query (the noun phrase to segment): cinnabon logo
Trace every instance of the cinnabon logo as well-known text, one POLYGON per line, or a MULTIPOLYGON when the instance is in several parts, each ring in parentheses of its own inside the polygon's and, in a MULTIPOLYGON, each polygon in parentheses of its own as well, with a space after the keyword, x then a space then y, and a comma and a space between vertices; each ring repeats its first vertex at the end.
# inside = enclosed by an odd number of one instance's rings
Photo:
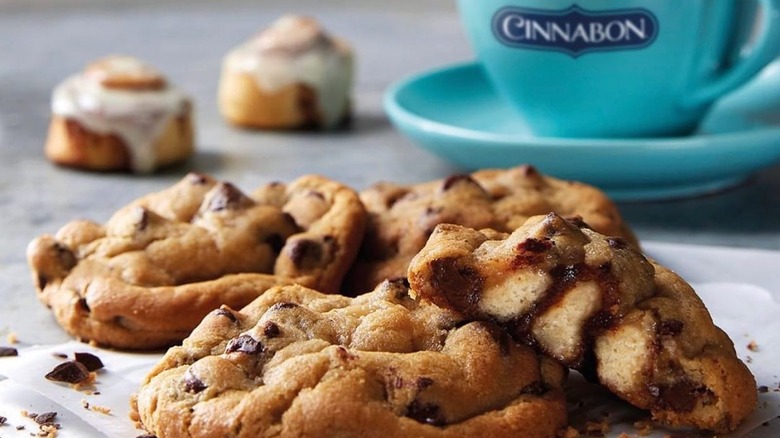
POLYGON ((658 35, 659 27, 656 17, 648 10, 639 8, 603 11, 587 11, 575 5, 564 10, 558 11, 513 7, 502 8, 494 14, 492 25, 493 33, 500 42, 507 46, 539 50, 562 51, 576 58, 586 52, 638 49, 646 47, 653 43, 658 35))

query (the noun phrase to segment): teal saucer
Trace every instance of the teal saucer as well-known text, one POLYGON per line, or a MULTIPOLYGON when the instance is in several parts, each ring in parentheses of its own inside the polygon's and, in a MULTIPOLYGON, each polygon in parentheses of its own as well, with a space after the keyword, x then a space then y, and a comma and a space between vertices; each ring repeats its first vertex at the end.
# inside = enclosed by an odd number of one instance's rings
POLYGON ((407 78, 391 86, 386 93, 384 101, 386 112, 397 128, 423 148, 452 162, 465 170, 485 168, 505 168, 529 162, 545 173, 561 178, 583 181, 601 187, 617 200, 665 199, 697 195, 717 191, 741 182, 756 171, 780 161, 780 61, 776 61, 752 82, 718 103, 696 133, 685 137, 629 139, 582 139, 535 137, 511 108, 496 95, 477 64, 471 63, 453 66, 407 78))

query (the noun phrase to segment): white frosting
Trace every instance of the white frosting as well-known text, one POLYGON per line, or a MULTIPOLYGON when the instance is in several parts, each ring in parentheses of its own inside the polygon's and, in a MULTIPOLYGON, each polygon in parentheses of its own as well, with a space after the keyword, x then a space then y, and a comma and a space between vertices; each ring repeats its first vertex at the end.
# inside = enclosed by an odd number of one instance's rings
POLYGON ((115 134, 122 139, 129 151, 133 172, 150 172, 154 170, 156 162, 154 147, 156 141, 171 119, 182 114, 185 108, 186 96, 179 90, 170 86, 157 90, 128 90, 105 87, 89 75, 81 73, 67 79, 54 90, 52 101, 52 112, 56 115, 75 120, 90 131, 102 134, 115 134))
POLYGON ((271 93, 287 86, 298 83, 306 84, 314 90, 318 98, 319 111, 323 118, 322 122, 325 127, 331 127, 337 124, 347 109, 353 73, 353 57, 350 49, 341 41, 335 41, 325 35, 316 23, 309 19, 292 16, 285 16, 278 20, 268 29, 254 39, 228 53, 224 61, 224 69, 251 74, 261 89, 271 93))

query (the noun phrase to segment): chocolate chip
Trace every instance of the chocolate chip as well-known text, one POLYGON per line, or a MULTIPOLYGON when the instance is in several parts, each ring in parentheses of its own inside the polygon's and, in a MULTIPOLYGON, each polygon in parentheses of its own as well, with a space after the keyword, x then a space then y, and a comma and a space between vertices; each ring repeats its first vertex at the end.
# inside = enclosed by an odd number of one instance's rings
POLYGON ((263 329, 263 333, 266 338, 273 338, 278 337, 281 333, 279 326, 275 323, 271 321, 267 321, 264 325, 263 329))
POLYGON ((52 425, 57 415, 57 412, 48 412, 44 413, 38 414, 34 417, 35 422, 40 425, 52 425))
POLYGON ((588 224, 585 222, 581 216, 577 215, 578 216, 574 216, 568 217, 565 219, 573 225, 580 229, 586 228, 590 228, 588 224))
POLYGON ((264 240, 265 243, 269 245, 274 253, 277 254, 282 250, 286 241, 285 237, 277 233, 274 233, 267 236, 264 240))
POLYGON ((529 238, 519 244, 515 250, 525 252, 540 253, 546 251, 553 246, 552 241, 548 240, 542 240, 533 238, 529 238))
POLYGON ((515 256, 512 261, 512 265, 514 269, 530 265, 538 264, 544 258, 544 253, 554 245, 552 241, 548 239, 542 239, 528 238, 515 247, 515 256))
POLYGON ((200 185, 205 184, 208 180, 208 178, 201 174, 192 172, 187 175, 188 180, 191 184, 196 185, 200 185))
POLYGON ((67 359, 67 354, 55 352, 56 353, 52 353, 53 356, 58 358, 61 359, 67 359))
POLYGON ((601 310, 598 311, 589 318, 585 324, 586 332, 590 333, 602 331, 607 329, 611 327, 615 324, 617 319, 614 314, 607 310, 601 310))
POLYGON ((326 256, 333 252, 328 250, 330 246, 335 245, 335 239, 331 236, 324 236, 321 242, 316 241, 309 239, 299 239, 294 241, 290 248, 290 258, 294 265, 299 268, 313 268, 318 267, 328 261, 326 256))
POLYGON ((618 237, 610 237, 606 239, 610 247, 620 250, 628 247, 628 244, 626 240, 622 238, 618 237))
POLYGON ((461 182, 466 182, 481 187, 470 175, 466 174, 458 174, 450 176, 444 180, 441 187, 442 191, 446 191, 450 189, 455 185, 461 182))
POLYGON ((197 393, 201 392, 207 388, 207 385, 196 376, 192 372, 189 368, 185 373, 184 379, 185 389, 188 392, 193 393, 197 393))
POLYGON ((75 352, 74 355, 76 362, 80 363, 85 366, 88 371, 95 371, 104 368, 104 365, 99 357, 87 352, 75 352))
POLYGON ((547 387, 543 382, 539 381, 535 381, 527 385, 521 390, 521 394, 526 395, 531 395, 538 396, 542 395, 547 391, 547 387))
POLYGON ((230 183, 225 182, 221 182, 213 189, 213 194, 208 201, 207 210, 214 212, 235 208, 245 203, 251 202, 240 190, 230 183))
POLYGON ((650 393, 657 398, 656 404, 663 409, 670 409, 676 412, 691 412, 696 405, 697 400, 701 399, 704 404, 709 403, 713 400, 714 394, 709 390, 701 385, 687 380, 681 381, 666 385, 650 385, 648 388, 650 393))
POLYGON ((770 389, 766 386, 762 385, 757 388, 758 393, 767 393, 769 390, 770 389))
POLYGON ((416 380, 416 384, 417 388, 421 390, 426 388, 430 386, 435 382, 432 378, 423 376, 424 377, 420 377, 416 380))
POLYGON ((236 352, 252 355, 260 354, 265 350, 263 344, 253 338, 249 335, 242 335, 237 338, 231 339, 228 343, 225 350, 225 354, 236 352))
MULTIPOLYGON (((447 297, 457 309, 465 313, 473 313, 477 311, 477 306, 480 300, 484 280, 479 273, 473 268, 469 266, 459 267, 456 259, 452 258, 434 259, 430 264, 431 272, 431 285, 434 289, 442 292, 441 295, 447 297)), ((437 303, 436 304, 445 305, 448 303, 437 303)))
POLYGON ((423 403, 415 399, 408 406, 405 416, 413 419, 421 423, 436 426, 443 426, 445 422, 440 411, 439 406, 431 403, 423 403))
POLYGON ((520 172, 525 176, 535 176, 540 175, 535 167, 531 165, 526 164, 521 166, 520 167, 520 172))
POLYGON ((135 438, 157 438, 157 436, 152 434, 141 434, 143 435, 139 435, 135 438))
POLYGON ((48 283, 48 279, 46 276, 42 274, 38 274, 37 281, 37 287, 39 290, 43 290, 48 283))
POLYGON ((678 320, 672 319, 662 321, 660 325, 657 330, 659 335, 664 336, 669 336, 674 337, 679 335, 682 331, 684 327, 684 322, 678 320))
POLYGON ((85 312, 89 313, 91 310, 87 302, 86 298, 80 298, 77 303, 78 307, 85 312))
POLYGON ((216 315, 228 318, 231 322, 235 323, 239 323, 237 318, 231 311, 224 309, 218 309, 215 313, 216 315))
POLYGON ((557 282, 564 283, 571 283, 575 281, 578 277, 581 270, 579 266, 575 265, 560 265, 553 268, 549 273, 554 277, 557 282))
POLYGON ((45 376, 46 379, 59 382, 63 382, 73 384, 82 382, 88 379, 89 375, 89 370, 81 363, 74 361, 68 361, 60 364, 45 376))
POLYGON ((7 422, 7 418, 3 416, 0 416, 0 425, 2 425, 6 423, 7 422))
POLYGON ((8 347, 4 347, 0 346, 0 357, 9 357, 18 356, 18 351, 16 348, 8 347))

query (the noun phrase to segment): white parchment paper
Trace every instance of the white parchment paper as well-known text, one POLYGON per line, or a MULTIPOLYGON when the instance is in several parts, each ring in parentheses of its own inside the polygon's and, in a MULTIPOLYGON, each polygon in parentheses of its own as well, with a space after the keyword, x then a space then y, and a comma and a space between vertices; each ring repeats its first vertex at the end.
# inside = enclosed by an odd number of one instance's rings
MULTIPOLYGON (((76 341, 60 345, 23 348, 18 357, 0 358, 0 375, 8 379, 0 381, 0 415, 8 418, 7 424, 0 426, 0 437, 28 437, 39 428, 34 421, 21 415, 21 410, 38 413, 56 411, 61 428, 58 437, 134 437, 142 434, 129 417, 129 398, 137 389, 145 374, 162 354, 134 354, 98 349, 76 341), (65 354, 72 359, 74 352, 89 352, 101 358, 106 368, 99 372, 94 388, 99 394, 75 390, 69 386, 48 381, 43 376, 64 360, 54 354, 65 354), (107 414, 84 408, 82 401, 111 409, 107 414), (25 430, 16 430, 16 426, 25 426, 25 430)), ((682 268, 680 273, 691 282, 708 307, 716 324, 726 331, 734 342, 738 354, 747 364, 756 377, 758 386, 766 386, 767 392, 759 392, 759 406, 741 428, 728 436, 737 437, 766 438, 780 436, 780 421, 767 422, 780 416, 780 274, 775 274, 777 281, 766 275, 780 268, 780 253, 764 251, 750 251, 663 244, 645 244, 650 255, 673 269, 682 268), (751 341, 756 348, 748 349, 751 341)), ((571 378, 569 393, 572 422, 605 418, 611 426, 608 437, 617 437, 622 433, 639 437, 633 422, 646 419, 646 414, 630 407, 575 374, 571 378)), ((655 427, 649 437, 660 438, 681 432, 655 427)))

